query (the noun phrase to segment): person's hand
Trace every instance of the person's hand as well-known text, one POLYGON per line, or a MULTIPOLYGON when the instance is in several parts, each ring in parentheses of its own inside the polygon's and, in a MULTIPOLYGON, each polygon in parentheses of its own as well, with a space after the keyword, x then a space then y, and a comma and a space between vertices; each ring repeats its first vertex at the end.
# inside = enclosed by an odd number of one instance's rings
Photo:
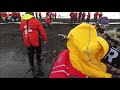
POLYGON ((48 41, 43 41, 45 43, 48 41))

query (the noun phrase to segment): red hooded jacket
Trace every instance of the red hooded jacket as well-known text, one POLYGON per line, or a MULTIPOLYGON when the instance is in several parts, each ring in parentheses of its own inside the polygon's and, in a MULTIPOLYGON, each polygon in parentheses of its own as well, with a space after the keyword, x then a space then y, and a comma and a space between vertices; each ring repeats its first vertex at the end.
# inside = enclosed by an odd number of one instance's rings
POLYGON ((99 13, 97 12, 94 14, 94 18, 98 18, 99 13))
POLYGON ((51 73, 50 72, 49 78, 87 78, 87 76, 75 69, 71 64, 69 60, 69 50, 67 49, 63 51, 58 55, 58 57, 53 66, 51 73))
POLYGON ((39 20, 33 17, 27 18, 25 17, 30 16, 30 14, 26 14, 23 16, 23 20, 21 22, 20 28, 23 35, 24 42, 27 47, 31 46, 31 45, 35 47, 38 47, 40 45, 39 32, 39 30, 41 34, 45 42, 46 41, 48 40, 47 37, 45 30, 44 30, 42 25, 39 20), (29 20, 28 23, 28 33, 27 30, 27 20, 29 20))
POLYGON ((7 19, 8 17, 7 12, 3 12, 2 11, 1 16, 7 19))
POLYGON ((86 15, 84 11, 82 14, 82 18, 84 19, 86 15))
POLYGON ((49 16, 47 16, 45 22, 48 24, 50 24, 51 21, 49 16))
POLYGON ((17 12, 16 15, 16 17, 21 18, 20 12, 17 12))
POLYGON ((12 17, 15 17, 15 12, 12 12, 12 17))

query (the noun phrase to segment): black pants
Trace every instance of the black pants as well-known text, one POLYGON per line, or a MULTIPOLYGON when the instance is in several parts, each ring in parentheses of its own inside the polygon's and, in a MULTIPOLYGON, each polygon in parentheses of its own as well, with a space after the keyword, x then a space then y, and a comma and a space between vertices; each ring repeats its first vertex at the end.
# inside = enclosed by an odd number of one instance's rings
POLYGON ((29 60, 30 65, 33 66, 34 66, 34 55, 36 52, 37 64, 40 65, 41 61, 41 55, 42 49, 41 51, 41 46, 36 47, 30 46, 31 47, 27 47, 28 52, 27 52, 29 60))
POLYGON ((93 18, 95 19, 95 22, 97 22, 97 18, 93 18))
POLYGON ((51 23, 46 23, 47 27, 47 28, 52 29, 52 27, 51 23))
POLYGON ((90 22, 90 18, 87 18, 86 21, 86 23, 89 23, 90 22))
POLYGON ((82 21, 84 21, 84 18, 82 18, 82 21))

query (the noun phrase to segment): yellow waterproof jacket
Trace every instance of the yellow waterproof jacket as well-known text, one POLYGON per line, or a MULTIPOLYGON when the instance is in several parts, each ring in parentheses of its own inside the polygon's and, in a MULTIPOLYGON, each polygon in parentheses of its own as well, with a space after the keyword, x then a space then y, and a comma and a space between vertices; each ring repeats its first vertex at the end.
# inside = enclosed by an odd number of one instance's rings
POLYGON ((105 39, 104 39, 101 37, 97 36, 96 31, 96 30, 93 25, 85 23, 83 23, 77 26, 73 29, 72 29, 68 35, 68 37, 67 46, 70 51, 69 57, 70 59, 70 61, 73 67, 84 74, 91 78, 111 78, 112 76, 111 74, 107 73, 106 74, 107 68, 105 64, 101 62, 101 60, 107 53, 109 49, 109 46, 105 39))

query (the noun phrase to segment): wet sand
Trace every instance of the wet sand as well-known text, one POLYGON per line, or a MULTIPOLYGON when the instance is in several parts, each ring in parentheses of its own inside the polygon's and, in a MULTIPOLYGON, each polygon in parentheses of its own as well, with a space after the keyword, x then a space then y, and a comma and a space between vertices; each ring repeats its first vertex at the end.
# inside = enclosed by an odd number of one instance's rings
MULTIPOLYGON (((29 64, 27 55, 27 51, 23 41, 22 35, 19 28, 19 24, 2 24, 4 25, 0 25, 0 78, 32 78, 32 76, 31 72, 30 72, 26 74, 29 68, 29 64)), ((47 34, 49 42, 48 40, 48 42, 44 44, 43 42, 42 47, 42 59, 43 57, 42 65, 42 69, 44 73, 44 77, 42 78, 46 78, 48 77, 51 70, 53 64, 58 54, 59 53, 63 50, 66 49, 66 42, 62 42, 60 37, 58 37, 58 34, 65 34, 67 35, 71 29, 75 27, 77 25, 60 25, 56 24, 58 25, 53 25, 51 30, 43 25, 47 34)), ((110 25, 109 29, 112 29, 119 26, 120 25, 110 25)), ((36 60, 35 56, 34 59, 36 60)))

